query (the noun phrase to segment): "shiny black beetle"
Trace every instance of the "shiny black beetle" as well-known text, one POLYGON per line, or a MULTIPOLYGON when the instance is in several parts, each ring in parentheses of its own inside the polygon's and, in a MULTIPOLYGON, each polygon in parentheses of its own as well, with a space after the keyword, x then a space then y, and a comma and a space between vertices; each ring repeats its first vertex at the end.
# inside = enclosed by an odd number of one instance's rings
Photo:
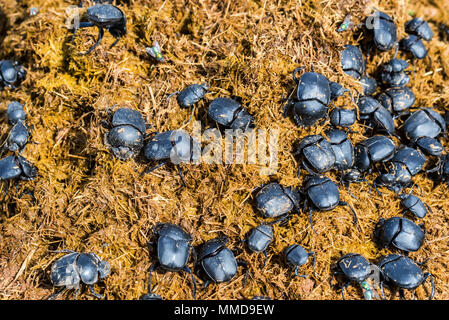
POLYGON ((346 128, 352 126, 356 121, 357 116, 355 110, 344 109, 340 108, 333 108, 329 114, 330 122, 334 127, 344 127, 346 128))
MULTIPOLYGON (((234 255, 234 254, 226 245, 229 240, 225 235, 221 237, 215 238, 208 241, 201 246, 198 257, 198 263, 201 267, 202 271, 204 271, 208 277, 208 279, 205 283, 204 287, 207 287, 210 283, 212 281, 216 283, 228 282, 235 276, 239 265, 242 265, 246 267, 246 263, 242 260, 237 260, 234 255)), ((246 276, 245 281, 246 283, 246 276)))
POLYGON ((377 266, 369 262, 366 258, 359 254, 355 253, 349 253, 341 257, 333 268, 334 271, 331 280, 331 282, 334 276, 342 275, 347 281, 341 285, 341 292, 343 300, 345 299, 344 295, 344 291, 352 282, 356 282, 361 285, 366 300, 372 300, 374 292, 368 282, 372 279, 376 285, 380 279, 380 272, 377 266))
POLYGON ((220 97, 213 100, 210 104, 208 110, 208 114, 210 118, 219 124, 226 128, 235 129, 240 129, 245 131, 249 128, 253 127, 253 118, 243 106, 238 102, 233 99, 220 97))
POLYGON ((373 95, 377 90, 378 85, 376 80, 374 78, 364 75, 360 80, 360 82, 363 88, 363 94, 369 96, 369 95, 373 95))
POLYGON ((295 74, 304 69, 302 67, 294 69, 293 74, 293 78, 297 85, 297 95, 296 99, 291 99, 284 109, 284 116, 286 116, 289 110, 293 109, 293 116, 295 121, 298 126, 313 126, 317 121, 326 117, 331 97, 331 89, 329 80, 321 74, 314 72, 306 72, 298 79, 295 74))
POLYGON ((354 148, 351 141, 348 138, 348 134, 342 130, 334 129, 326 131, 327 138, 328 137, 335 156, 334 168, 338 170, 344 171, 353 167, 354 161, 354 148))
POLYGON ((167 99, 171 98, 173 95, 177 95, 177 100, 180 106, 184 108, 187 108, 192 106, 202 99, 203 99, 205 95, 208 91, 209 87, 207 83, 202 84, 194 84, 187 87, 184 90, 175 92, 169 95, 167 99))
POLYGON ((19 155, 12 155, 7 157, 0 160, 0 180, 8 181, 5 191, 3 200, 6 196, 10 185, 11 180, 18 179, 27 181, 32 180, 37 176, 37 168, 31 164, 28 160, 19 155))
POLYGON ((374 233, 374 237, 381 248, 385 248, 392 246, 405 252, 413 252, 420 249, 425 239, 425 231, 422 229, 412 221, 403 217, 393 217, 386 220, 381 218, 376 225, 374 233))
POLYGON ((446 182, 449 188, 449 155, 445 154, 447 155, 444 155, 440 158, 439 163, 433 168, 426 171, 429 173, 436 173, 436 177, 433 179, 438 183, 446 182))
POLYGON ((28 126, 22 121, 18 121, 12 128, 9 133, 6 141, 3 147, 9 150, 14 152, 17 151, 21 153, 25 147, 28 141, 30 134, 28 130, 28 126))
POLYGON ((353 214, 354 222, 357 226, 357 216, 355 211, 348 203, 341 201, 338 186, 331 180, 325 176, 309 175, 305 177, 305 184, 303 190, 300 192, 304 195, 303 211, 306 212, 308 207, 309 222, 314 233, 311 211, 330 211, 340 205, 348 206, 353 214))
POLYGON ((257 193, 256 196, 256 202, 257 210, 265 217, 270 218, 274 218, 286 215, 287 214, 294 209, 298 209, 299 207, 300 197, 299 192, 295 189, 291 187, 286 187, 276 182, 273 182, 263 186, 257 193))
POLYGON ((407 71, 406 70, 409 66, 408 62, 404 60, 395 58, 382 65, 382 69, 380 75, 380 77, 384 85, 388 87, 403 87, 409 83, 410 79, 407 71))
POLYGON ((309 172, 310 174, 323 173, 332 169, 334 166, 336 159, 331 143, 324 138, 323 136, 319 135, 310 135, 305 137, 300 141, 294 155, 298 155, 302 165, 298 167, 298 177, 300 176, 300 172, 301 166, 309 172))
POLYGON ((58 287, 62 286, 63 288, 48 298, 49 300, 53 299, 67 289, 76 289, 75 298, 76 299, 82 283, 88 285, 90 292, 96 297, 101 299, 105 297, 99 294, 94 291, 94 284, 109 275, 110 271, 110 266, 107 261, 103 261, 94 253, 80 253, 69 250, 56 251, 69 253, 52 264, 50 277, 53 285, 58 287))
POLYGON ((192 237, 180 227, 174 224, 168 223, 158 223, 154 228, 154 233, 157 237, 157 261, 150 267, 148 285, 148 294, 152 295, 151 286, 151 273, 159 267, 159 266, 166 270, 173 272, 185 271, 191 275, 193 284, 193 298, 196 299, 196 283, 190 268, 187 265, 190 254, 192 237))
POLYGON ((396 146, 394 142, 390 139, 384 136, 376 135, 360 142, 356 145, 354 150, 355 154, 355 160, 354 165, 360 172, 371 171, 373 164, 390 160, 394 155, 395 150, 396 152, 396 146))
POLYGON ((395 126, 393 118, 391 114, 385 107, 381 105, 379 101, 369 96, 362 96, 358 99, 357 103, 359 111, 359 116, 360 120, 365 121, 369 125, 374 127, 374 129, 384 131, 391 135, 395 133, 395 126))
POLYGON ((143 147, 147 127, 146 126, 145 121, 142 116, 138 111, 127 108, 118 108, 111 117, 110 113, 110 109, 108 109, 108 113, 112 119, 111 123, 112 127, 110 131, 104 136, 104 142, 107 147, 111 149, 114 155, 121 160, 127 160, 137 155, 143 147))
POLYGON ((266 251, 269 245, 272 241, 274 236, 274 231, 272 225, 286 220, 289 217, 285 215, 281 218, 274 220, 276 221, 262 223, 252 229, 246 241, 248 247, 251 251, 256 253, 263 252, 265 259, 262 268, 263 269, 268 258, 267 252, 266 251))
POLYGON ((378 266, 381 270, 382 279, 380 285, 383 297, 385 297, 383 287, 385 283, 400 289, 400 294, 403 299, 404 296, 403 289, 414 290, 429 278, 430 278, 432 289, 429 299, 430 300, 434 297, 435 287, 432 273, 423 273, 417 263, 408 257, 395 254, 390 254, 390 255, 382 257, 378 264, 378 266))
POLYGON ((421 39, 417 36, 412 34, 407 37, 402 39, 399 43, 400 48, 402 51, 410 53, 414 58, 420 59, 424 59, 427 55, 428 53, 426 48, 424 44, 421 39))
POLYGON ((409 194, 403 194, 399 195, 400 200, 401 198, 401 203, 405 210, 404 214, 408 212, 412 213, 412 214, 418 218, 423 218, 428 214, 426 213, 431 212, 431 210, 429 206, 416 196, 412 194, 412 189, 409 194))
POLYGON ((171 130, 165 132, 159 133, 151 137, 144 148, 144 156, 151 161, 156 161, 160 163, 144 172, 142 174, 147 174, 166 164, 169 160, 178 168, 178 172, 184 186, 186 185, 180 166, 181 163, 196 163, 199 159, 201 152, 200 145, 196 140, 183 130, 171 130))
POLYGON ((378 100, 390 113, 400 114, 405 114, 408 109, 414 105, 415 101, 415 96, 413 92, 409 88, 405 87, 399 87, 401 88, 394 87, 396 88, 389 88, 385 90, 379 95, 378 100))
POLYGON ((307 275, 299 275, 298 273, 299 267, 307 263, 310 256, 313 256, 313 262, 312 267, 315 273, 316 256, 315 252, 310 251, 308 252, 301 246, 297 244, 294 244, 287 247, 284 252, 284 256, 286 261, 288 265, 291 265, 295 267, 295 275, 301 277, 307 277, 307 275))
POLYGON ((6 87, 12 89, 16 89, 19 84, 25 79, 27 73, 23 66, 19 64, 19 62, 11 60, 2 60, 0 63, 0 90, 6 87))
POLYGON ((393 20, 390 16, 383 12, 379 11, 375 11, 374 13, 365 20, 365 26, 367 30, 372 30, 374 43, 377 48, 382 51, 386 51, 390 50, 394 47, 397 42, 397 28, 393 20))
POLYGON ((397 193, 401 191, 402 189, 411 185, 413 176, 420 172, 424 165, 426 160, 425 156, 418 150, 413 148, 405 147, 396 152, 391 160, 386 163, 380 175, 375 179, 374 184, 377 190, 378 185, 385 186, 389 189, 397 193))
POLYGON ((27 117, 27 115, 22 104, 17 101, 13 101, 7 105, 7 109, 6 114, 9 121, 12 125, 14 125, 19 121, 25 121, 27 117))
POLYGON ((96 26, 99 28, 99 33, 98 38, 95 44, 87 51, 81 54, 86 55, 90 53, 98 46, 102 39, 104 34, 104 29, 108 30, 112 36, 116 38, 116 39, 112 44, 109 49, 115 46, 122 36, 126 35, 126 18, 122 10, 117 7, 110 4, 97 4, 87 9, 87 16, 88 22, 83 22, 79 23, 79 26, 75 26, 74 36, 79 28, 91 27, 96 26))
POLYGON ((347 74, 356 79, 360 79, 364 73, 366 65, 361 51, 359 47, 351 45, 345 45, 345 50, 342 51, 341 56, 341 63, 343 71, 347 74))
POLYGON ((412 113, 405 121, 403 125, 403 130, 407 138, 411 140, 420 137, 428 137, 433 138, 437 137, 441 132, 446 133, 446 125, 443 117, 437 112, 432 109, 428 108, 424 108, 412 113))
POLYGON ((428 23, 425 21, 417 17, 414 18, 406 22, 405 27, 405 31, 410 34, 413 34, 427 41, 430 41, 433 37, 433 32, 428 23))
POLYGON ((436 138, 432 138, 424 136, 425 137, 418 137, 412 140, 411 139, 410 145, 411 147, 415 147, 419 148, 422 152, 430 156, 434 156, 439 157, 441 156, 444 149, 442 145, 436 138))

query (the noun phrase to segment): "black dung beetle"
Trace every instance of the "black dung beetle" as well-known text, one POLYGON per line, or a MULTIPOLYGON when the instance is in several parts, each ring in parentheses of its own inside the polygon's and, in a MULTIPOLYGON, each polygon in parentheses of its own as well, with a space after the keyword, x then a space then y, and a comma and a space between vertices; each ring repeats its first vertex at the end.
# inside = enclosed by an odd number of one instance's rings
POLYGON ((410 140, 420 137, 427 137, 434 138, 438 136, 441 132, 446 133, 446 125, 443 117, 437 112, 429 108, 425 108, 412 113, 406 120, 403 125, 403 129, 406 137, 410 140))
MULTIPOLYGON (((296 151, 295 151, 294 155, 298 155, 300 159, 302 167, 303 167, 311 174, 318 173, 322 173, 331 170, 334 166, 336 158, 331 144, 323 136, 319 135, 310 135, 305 137, 300 141, 296 151)), ((298 171, 298 177, 300 176, 300 172, 301 166, 299 166, 298 171)))
POLYGON ((393 118, 390 112, 386 108, 381 105, 379 101, 369 96, 360 96, 357 103, 359 111, 360 120, 366 121, 369 125, 373 125, 376 129, 385 131, 389 134, 394 134, 395 126, 393 118))
POLYGON ((194 163, 198 162, 201 155, 201 147, 198 141, 197 141, 183 130, 171 130, 166 132, 158 133, 150 138, 144 148, 144 156, 151 161, 158 161, 160 163, 144 172, 142 174, 147 174, 166 164, 169 160, 177 166, 180 177, 184 186, 186 186, 186 184, 181 170, 180 163, 194 163))
POLYGON ((424 218, 427 214, 427 212, 431 212, 431 210, 429 206, 416 196, 410 193, 412 192, 411 190, 409 194, 403 194, 399 195, 400 200, 401 198, 401 202, 402 206, 406 209, 405 213, 409 212, 411 213, 418 218, 424 218))
POLYGON ((438 183, 446 182, 449 188, 449 156, 448 154, 441 156, 439 163, 433 168, 426 171, 428 173, 436 173, 437 175, 435 179, 438 183))
POLYGON ((402 51, 410 53, 414 58, 420 59, 424 59, 427 55, 428 53, 426 48, 424 44, 421 39, 417 36, 413 35, 409 35, 408 37, 402 39, 399 43, 400 48, 402 51))
POLYGON ((208 114, 210 118, 219 124, 227 128, 234 129, 241 129, 245 131, 249 128, 253 127, 253 118, 243 106, 239 103, 233 99, 220 97, 213 100, 210 104, 208 110, 208 114))
POLYGON ((3 147, 9 150, 14 152, 17 151, 21 153, 25 147, 28 141, 28 139, 30 135, 27 125, 22 121, 18 121, 12 128, 10 131, 6 141, 3 147))
POLYGON ((373 95, 377 90, 378 84, 377 86, 377 81, 373 78, 365 75, 359 80, 362 85, 364 95, 373 95))
POLYGON ((307 263, 309 257, 313 255, 313 262, 312 267, 315 273, 316 256, 315 252, 308 252, 301 246, 297 244, 293 244, 286 248, 284 252, 284 256, 287 264, 291 265, 295 267, 295 275, 301 277, 309 277, 306 275, 299 275, 298 273, 299 267, 307 263))
POLYGON ((19 121, 25 121, 27 117, 27 115, 22 104, 17 101, 13 101, 7 105, 7 109, 6 114, 9 121, 12 125, 14 125, 19 121))
POLYGON ((395 58, 382 65, 382 69, 380 75, 380 77, 384 85, 388 87, 403 87, 409 83, 410 79, 407 71, 404 70, 409 67, 409 63, 404 60, 395 58))
POLYGON ((265 259, 262 268, 263 269, 268 258, 267 252, 266 251, 269 245, 272 241, 274 236, 274 231, 272 225, 284 221, 288 218, 288 216, 284 216, 272 222, 268 222, 262 223, 252 229, 246 241, 249 249, 254 252, 258 253, 263 252, 265 259))
POLYGON ((410 186, 412 183, 412 177, 416 175, 424 166, 426 159, 424 155, 418 150, 413 148, 405 147, 396 152, 391 160, 386 163, 382 174, 377 177, 373 183, 377 190, 377 185, 385 186, 389 189, 397 193, 402 190, 402 188, 410 186))
POLYGON ((148 285, 148 294, 152 294, 151 287, 151 273, 159 267, 159 266, 166 270, 173 272, 185 271, 191 275, 193 284, 193 296, 196 300, 196 283, 190 268, 187 265, 191 248, 192 237, 180 227, 174 224, 168 223, 158 223, 154 228, 154 233, 157 237, 157 256, 158 260, 150 267, 148 285))
POLYGON ((329 114, 330 122, 334 127, 348 127, 352 126, 355 122, 357 117, 356 112, 355 110, 351 110, 339 108, 333 108, 329 114))
POLYGON ((377 284, 380 280, 380 272, 377 266, 369 262, 366 258, 359 254, 355 253, 349 253, 341 257, 333 268, 334 270, 331 280, 332 282, 333 276, 343 275, 347 280, 341 287, 342 298, 345 299, 344 295, 344 291, 352 282, 356 282, 360 284, 364 292, 365 299, 371 300, 373 295, 373 291, 368 282, 369 280, 373 280, 377 284))
POLYGON ((295 189, 291 187, 286 187, 276 182, 273 182, 263 186, 256 195, 256 202, 257 210, 265 217, 270 218, 274 218, 282 216, 288 214, 291 210, 299 208, 300 197, 299 192, 295 189))
MULTIPOLYGON (((119 108, 114 113, 112 117, 112 128, 104 137, 104 142, 107 147, 111 149, 114 155, 121 160, 127 160, 135 156, 139 153, 143 146, 147 128, 144 120, 142 116, 138 111, 127 108, 119 108)), ((110 109, 108 109, 108 114, 110 114, 110 109)))
MULTIPOLYGON (((338 97, 343 96, 345 92, 348 92, 350 95, 350 90, 345 88, 340 84, 339 83, 330 81, 329 84, 331 96, 330 99, 333 100, 337 99, 338 97)), ((352 96, 351 97, 352 99, 352 96)))
POLYGON ((433 275, 429 273, 423 273, 421 269, 417 264, 417 263, 408 257, 395 254, 390 254, 390 255, 382 257, 377 266, 381 269, 382 281, 379 283, 382 291, 382 296, 385 297, 383 289, 383 285, 384 283, 392 285, 400 289, 400 294, 403 299, 404 296, 402 289, 414 290, 428 279, 429 277, 431 281, 432 289, 429 300, 433 299, 435 290, 433 275))
POLYGON ((355 152, 355 160, 354 165, 360 172, 371 171, 372 165, 376 163, 390 160, 394 155, 396 148, 394 142, 390 139, 384 136, 377 135, 364 140, 356 145, 354 150, 355 152))
POLYGON ((385 248, 392 246, 400 250, 407 252, 413 252, 420 249, 425 239, 425 232, 417 225, 412 221, 403 217, 393 217, 386 220, 382 218, 379 221, 376 225, 374 233, 374 237, 381 248, 385 248))
POLYGON ((345 50, 342 51, 341 56, 341 62, 342 68, 344 72, 357 80, 361 78, 365 71, 366 64, 361 51, 359 47, 351 45, 345 45, 345 50))
POLYGON ((23 66, 19 64, 19 62, 11 60, 2 60, 0 63, 0 90, 6 87, 12 89, 16 89, 19 84, 25 79, 27 73, 23 66))
POLYGON ((347 138, 348 134, 341 130, 336 129, 326 130, 326 134, 329 139, 332 148, 334 152, 335 157, 335 161, 334 166, 337 170, 343 171, 353 167, 354 161, 354 148, 351 141, 347 138))
POLYGON ((444 149, 444 148, 440 142, 435 138, 425 137, 420 137, 413 139, 411 142, 411 146, 419 148, 422 152, 430 156, 434 156, 439 157, 441 156, 444 149))
POLYGON ((365 27, 369 30, 373 30, 373 37, 374 43, 377 48, 382 51, 387 51, 392 49, 397 42, 397 28, 393 20, 390 16, 383 12, 379 11, 375 11, 373 15, 369 17, 365 20, 365 27))
POLYGON ((104 34, 104 29, 108 30, 112 36, 116 38, 116 39, 109 48, 110 49, 115 46, 122 36, 126 35, 126 18, 122 10, 117 7, 110 4, 97 4, 87 9, 87 16, 88 22, 83 22, 79 23, 79 26, 76 26, 74 32, 74 36, 79 28, 81 28, 97 26, 99 30, 98 38, 95 44, 87 51, 81 54, 86 55, 90 53, 98 46, 102 39, 104 34))
POLYGON ((428 23, 425 21, 417 17, 415 17, 405 23, 405 31, 410 34, 413 34, 427 41, 431 40, 433 36, 433 32, 428 23))
POLYGON ((293 114, 295 121, 298 126, 313 126, 318 120, 323 119, 327 116, 328 106, 330 102, 331 96, 330 82, 326 77, 321 74, 313 72, 306 72, 298 79, 295 75, 304 68, 296 68, 293 72, 293 79, 298 84, 297 91, 297 99, 291 99, 284 109, 284 116, 286 116, 289 110, 293 108, 293 114))
POLYGON ((3 199, 6 197, 10 184, 11 180, 18 179, 27 181, 32 180, 37 176, 37 168, 31 164, 28 160, 19 155, 13 155, 7 157, 0 160, 0 180, 8 181, 5 191, 3 199))
POLYGON ((208 91, 209 87, 207 83, 202 84, 194 84, 187 87, 184 90, 175 92, 169 95, 167 99, 171 98, 173 95, 177 95, 177 100, 180 106, 184 108, 187 108, 192 106, 202 99, 203 99, 205 95, 208 91))
POLYGON ((389 88, 385 90, 379 95, 378 100, 390 113, 403 114, 411 107, 412 107, 415 102, 415 96, 413 92, 409 88, 405 87, 398 88, 389 88))
POLYGON ((226 245, 229 240, 226 236, 216 238, 212 239, 203 244, 200 249, 198 259, 198 263, 209 278, 206 282, 204 287, 206 288, 210 283, 210 281, 217 283, 227 282, 231 280, 237 272, 238 265, 242 265, 246 267, 246 263, 244 261, 236 259, 233 253, 226 245))
POLYGON ((304 197, 303 211, 306 212, 309 206, 309 222, 313 231, 316 233, 313 227, 312 218, 311 214, 312 210, 319 211, 330 211, 340 205, 348 206, 353 214, 355 224, 357 225, 357 215, 353 208, 347 203, 340 200, 339 189, 333 181, 324 176, 310 175, 305 177, 305 184, 302 193, 304 197))
POLYGON ((63 288, 48 298, 49 300, 53 299, 64 291, 70 289, 76 289, 75 298, 76 299, 82 283, 88 285, 90 292, 96 297, 100 299, 104 298, 104 296, 99 294, 94 291, 94 284, 109 275, 110 271, 110 266, 107 261, 103 261, 94 253, 80 253, 69 250, 56 251, 69 253, 52 264, 50 277, 53 285, 58 287, 62 286, 63 288))

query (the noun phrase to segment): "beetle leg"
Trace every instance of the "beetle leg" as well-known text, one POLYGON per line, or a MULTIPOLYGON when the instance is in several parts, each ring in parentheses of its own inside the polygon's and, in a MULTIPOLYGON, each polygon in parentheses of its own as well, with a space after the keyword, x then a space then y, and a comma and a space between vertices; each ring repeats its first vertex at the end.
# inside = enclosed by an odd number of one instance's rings
POLYGON ((237 261, 237 265, 240 266, 244 267, 246 270, 245 276, 243 282, 243 287, 246 286, 247 279, 249 275, 249 269, 247 264, 245 260, 239 259, 235 260, 237 261))
POLYGON ((118 42, 121 38, 121 37, 119 34, 116 38, 116 40, 110 45, 109 49, 113 48, 118 42))
POLYGON ((160 265, 158 264, 160 263, 156 262, 150 267, 149 271, 148 286, 148 293, 152 293, 151 288, 151 273, 160 265))
POLYGON ((305 274, 304 275, 300 275, 298 274, 299 266, 296 266, 295 270, 294 272, 296 276, 303 278, 307 278, 309 276, 305 274))
POLYGON ((183 187, 187 187, 186 183, 184 179, 184 178, 180 165, 178 165, 180 164, 176 165, 178 170, 179 175, 181 179, 182 183, 185 186, 183 187))
POLYGON ((6 197, 10 186, 10 180, 7 181, 6 189, 4 193, 3 200, 2 198, 1 202, 5 202, 4 201, 6 197))
POLYGON ((99 32, 98 39, 94 45, 87 51, 83 53, 80 54, 82 55, 86 55, 90 53, 98 46, 101 41, 104 34, 104 29, 100 27, 99 28, 99 32))
POLYGON ((77 300, 78 295, 80 291, 80 288, 78 287, 75 292, 75 295, 73 300, 77 300))
POLYGON ((345 283, 344 283, 341 288, 342 299, 345 300, 344 291, 349 285, 350 283, 349 281, 345 283))
POLYGON ((94 291, 94 289, 93 285, 89 285, 89 290, 91 293, 93 295, 99 299, 104 299, 104 295, 99 294, 94 291))
POLYGON ((268 259, 268 255, 265 249, 263 252, 263 253, 265 257, 263 265, 261 268, 261 270, 264 269, 265 266, 268 259))
POLYGON ((185 271, 190 274, 192 278, 193 288, 193 297, 195 301, 196 299, 196 283, 195 279, 191 270, 188 266, 186 266, 182 269, 185 271))
POLYGON ((431 293, 429 297, 429 300, 432 300, 434 296, 435 290, 435 286, 433 276, 431 273, 425 273, 424 276, 424 281, 422 282, 425 282, 428 277, 430 277, 431 285, 432 285, 432 289, 431 293))
POLYGON ((205 283, 203 288, 205 289, 210 285, 211 281, 209 280, 208 279, 205 283))
POLYGON ((140 175, 142 176, 146 174, 150 173, 155 170, 161 167, 166 164, 166 161, 164 161, 159 164, 151 168, 146 171, 142 172, 140 175))
POLYGON ((68 289, 65 287, 64 287, 58 291, 47 298, 47 300, 52 300, 58 296, 66 290, 68 289))
POLYGON ((352 212, 353 214, 354 220, 354 224, 358 226, 359 228, 360 229, 359 225, 358 225, 358 221, 357 216, 355 211, 352 207, 351 205, 346 202, 342 201, 340 201, 339 204, 340 205, 348 206, 352 212))
POLYGON ((292 73, 293 80, 298 84, 299 84, 299 80, 296 76, 297 73, 303 70, 304 70, 305 67, 301 66, 303 67, 299 67, 295 69, 294 70, 292 73))
POLYGON ((399 295, 401 300, 406 300, 404 293, 404 291, 401 287, 399 290, 399 295))
POLYGON ((316 270, 315 271, 316 260, 316 256, 315 252, 310 251, 308 254, 309 256, 313 256, 313 260, 312 267, 315 277, 317 277, 316 270))

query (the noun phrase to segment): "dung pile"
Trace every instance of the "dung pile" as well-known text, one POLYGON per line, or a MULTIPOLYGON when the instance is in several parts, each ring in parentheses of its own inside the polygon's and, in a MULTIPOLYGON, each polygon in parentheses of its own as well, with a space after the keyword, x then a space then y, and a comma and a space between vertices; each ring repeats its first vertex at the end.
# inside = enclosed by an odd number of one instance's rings
MULTIPOLYGON (((194 247, 223 233, 230 236, 230 248, 243 248, 239 241, 263 219, 255 210, 251 193, 256 186, 275 180, 287 186, 301 186, 304 179, 296 177, 298 164, 292 153, 297 142, 306 135, 323 133, 327 124, 306 129, 297 127, 291 119, 283 117, 284 98, 296 90, 290 73, 298 66, 311 68, 354 92, 361 91, 361 85, 341 70, 340 53, 347 43, 357 44, 352 32, 336 32, 347 13, 351 14, 356 25, 375 9, 387 12, 400 27, 414 14, 432 23, 435 37, 426 44, 433 62, 417 61, 411 83, 416 99, 414 107, 433 107, 441 113, 449 107, 449 45, 438 36, 437 23, 449 21, 444 1, 390 1, 288 1, 275 3, 268 1, 120 1, 120 7, 126 15, 128 32, 113 49, 107 50, 115 39, 107 32, 101 44, 88 56, 79 55, 95 43, 97 28, 80 29, 74 41, 66 25, 68 16, 74 12, 73 2, 61 0, 3 1, 0 5, 7 18, 6 33, 1 35, 0 59, 17 59, 27 68, 28 74, 18 91, 1 91, 0 107, 4 112, 9 101, 17 100, 25 105, 34 144, 29 144, 23 154, 38 168, 39 178, 11 188, 0 213, 0 298, 5 299, 43 299, 54 292, 49 276, 50 266, 60 255, 50 251, 61 249, 94 252, 111 264, 112 272, 98 289, 109 299, 137 299, 146 293, 148 270, 156 255, 146 246, 156 222, 177 223, 192 235, 194 247), (145 176, 138 175, 148 167, 143 159, 123 161, 114 158, 102 141, 107 129, 101 125, 107 117, 106 109, 115 104, 137 110, 152 124, 151 133, 180 128, 190 116, 190 109, 181 109, 174 99, 166 100, 168 95, 191 84, 209 83, 209 93, 197 106, 194 116, 205 129, 214 125, 207 117, 207 104, 216 97, 241 96, 242 103, 254 117, 256 128, 279 129, 279 168, 274 176, 260 175, 260 166, 252 164, 183 165, 187 187, 183 188, 176 169, 170 165, 145 176), (147 54, 144 47, 151 47, 157 39, 166 60, 159 64, 147 54), (37 15, 29 16, 30 7, 40 8, 37 15), (26 194, 25 190, 33 190, 35 199, 26 194)), ((373 241, 372 232, 378 219, 396 216, 402 212, 400 201, 394 193, 384 188, 382 196, 369 192, 367 184, 352 184, 349 192, 340 187, 342 200, 346 201, 357 211, 360 229, 355 228, 345 206, 332 211, 312 213, 316 234, 311 231, 306 214, 295 215, 286 225, 274 226, 274 241, 270 247, 266 267, 261 272, 264 256, 241 250, 240 257, 248 262, 250 273, 246 286, 241 286, 244 275, 241 269, 233 281, 198 290, 198 299, 247 299, 259 294, 278 299, 341 299, 340 291, 329 285, 331 267, 343 253, 357 252, 374 261, 391 251, 378 248, 373 241), (283 249, 296 242, 316 253, 316 277, 309 263, 303 270, 310 278, 294 277, 282 258, 283 249)), ((418 261, 429 259, 425 268, 435 276, 436 299, 449 299, 447 267, 449 262, 447 185, 435 185, 421 172, 413 180, 420 186, 414 192, 433 209, 423 220, 426 226, 426 241, 421 249, 409 256, 418 261)), ((153 291, 167 299, 191 299, 190 276, 185 273, 156 272, 153 276, 153 291)), ((368 59, 368 74, 393 57, 391 52, 373 54, 368 59)), ((350 136, 354 144, 364 139, 364 128, 356 123, 350 136)), ((361 299, 360 289, 348 287, 347 299, 361 299)), ((428 297, 421 286, 416 292, 418 299, 428 297)), ((350 106, 351 100, 345 96, 337 104, 350 106)), ((2 142, 6 137, 9 127, 1 126, 2 142)), ((81 292, 79 299, 93 299, 87 292, 81 292)), ((398 28, 398 39, 405 37, 404 28, 398 28)), ((190 132, 193 128, 193 121, 184 128, 190 132)), ((7 122, 3 112, 0 123, 7 122)), ((372 183, 374 174, 367 178, 372 183)))

